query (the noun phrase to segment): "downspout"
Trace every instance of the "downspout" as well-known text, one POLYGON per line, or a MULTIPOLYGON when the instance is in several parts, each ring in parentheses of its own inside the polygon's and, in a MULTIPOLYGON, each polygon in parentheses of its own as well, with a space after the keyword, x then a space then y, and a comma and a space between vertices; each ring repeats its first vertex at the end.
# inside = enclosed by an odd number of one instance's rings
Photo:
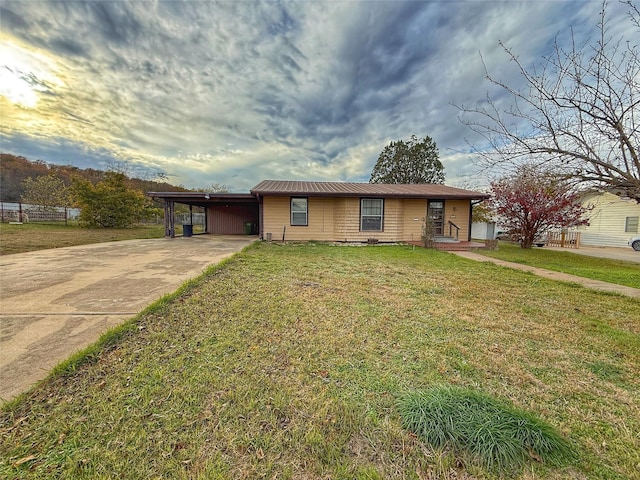
POLYGON ((261 198, 259 192, 255 194, 257 200, 258 200, 259 211, 259 215, 258 222, 259 223, 258 230, 259 238, 260 240, 264 240, 263 221, 263 199, 261 198))

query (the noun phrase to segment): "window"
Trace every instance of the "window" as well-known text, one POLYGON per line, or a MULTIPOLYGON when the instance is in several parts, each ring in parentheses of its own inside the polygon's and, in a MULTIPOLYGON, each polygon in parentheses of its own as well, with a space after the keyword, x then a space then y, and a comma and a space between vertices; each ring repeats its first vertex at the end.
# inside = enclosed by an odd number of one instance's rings
POLYGON ((383 231, 383 206, 384 204, 383 199, 361 199, 361 214, 360 227, 361 231, 383 231))
POLYGON ((632 217, 626 217, 625 226, 625 233, 637 233, 638 231, 639 221, 639 217, 638 216, 634 216, 632 217))
POLYGON ((308 198, 301 198, 291 197, 291 226, 308 226, 308 198))
POLYGON ((428 203, 428 209, 427 211, 428 219, 430 223, 429 227, 431 230, 433 235, 444 235, 444 201, 434 201, 430 200, 428 203))

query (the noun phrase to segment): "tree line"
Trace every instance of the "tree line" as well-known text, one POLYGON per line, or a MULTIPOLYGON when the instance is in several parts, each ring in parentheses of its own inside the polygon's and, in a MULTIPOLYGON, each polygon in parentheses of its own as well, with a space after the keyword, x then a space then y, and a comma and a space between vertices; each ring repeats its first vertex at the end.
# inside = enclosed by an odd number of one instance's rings
MULTIPOLYGON (((55 165, 39 160, 30 160, 23 156, 6 153, 0 153, 0 201, 7 202, 20 202, 25 192, 25 181, 29 178, 35 180, 39 177, 48 175, 58 178, 68 187, 74 178, 80 178, 95 184, 104 178, 105 171, 91 168, 82 169, 68 165, 55 165)), ((118 168, 113 167, 112 171, 120 171, 125 174, 129 187, 140 192, 155 191, 188 191, 188 189, 180 185, 176 186, 165 181, 158 181, 158 177, 162 180, 163 174, 157 174, 154 179, 142 179, 126 175, 126 167, 118 168)))

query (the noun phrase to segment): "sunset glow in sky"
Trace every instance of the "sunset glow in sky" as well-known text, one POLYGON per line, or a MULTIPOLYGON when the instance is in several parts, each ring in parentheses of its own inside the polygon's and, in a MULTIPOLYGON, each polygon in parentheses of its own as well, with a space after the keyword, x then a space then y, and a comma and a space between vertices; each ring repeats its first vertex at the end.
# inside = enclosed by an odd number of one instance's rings
MULTIPOLYGON (((219 183, 231 186, 233 191, 246 191, 263 179, 367 181, 380 152, 391 140, 428 135, 436 140, 449 184, 486 182, 486 176, 476 170, 466 139, 478 142, 459 120, 456 105, 479 106, 489 93, 499 103, 507 99, 486 80, 482 59, 492 75, 518 87, 519 76, 497 43, 501 40, 529 66, 551 51, 554 41, 568 46, 571 29, 578 43, 596 35, 600 1, 305 2, 58 1, 0 1, 0 150, 56 164, 103 168, 126 160, 133 173, 146 170, 166 172, 171 182, 193 188, 219 183)), ((625 6, 613 1, 608 8, 610 33, 617 38, 628 28, 625 6)))

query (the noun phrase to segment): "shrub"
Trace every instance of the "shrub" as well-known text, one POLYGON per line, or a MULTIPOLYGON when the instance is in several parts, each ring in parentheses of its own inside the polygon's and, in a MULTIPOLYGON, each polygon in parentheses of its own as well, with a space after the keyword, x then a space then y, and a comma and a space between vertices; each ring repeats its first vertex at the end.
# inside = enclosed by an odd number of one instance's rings
POLYGON ((78 205, 82 209, 78 220, 81 226, 93 228, 124 228, 131 227, 139 218, 144 208, 146 199, 142 193, 128 187, 126 183, 127 179, 124 174, 115 172, 106 172, 103 180, 94 185, 89 181, 79 178, 73 179, 72 192, 78 205))

